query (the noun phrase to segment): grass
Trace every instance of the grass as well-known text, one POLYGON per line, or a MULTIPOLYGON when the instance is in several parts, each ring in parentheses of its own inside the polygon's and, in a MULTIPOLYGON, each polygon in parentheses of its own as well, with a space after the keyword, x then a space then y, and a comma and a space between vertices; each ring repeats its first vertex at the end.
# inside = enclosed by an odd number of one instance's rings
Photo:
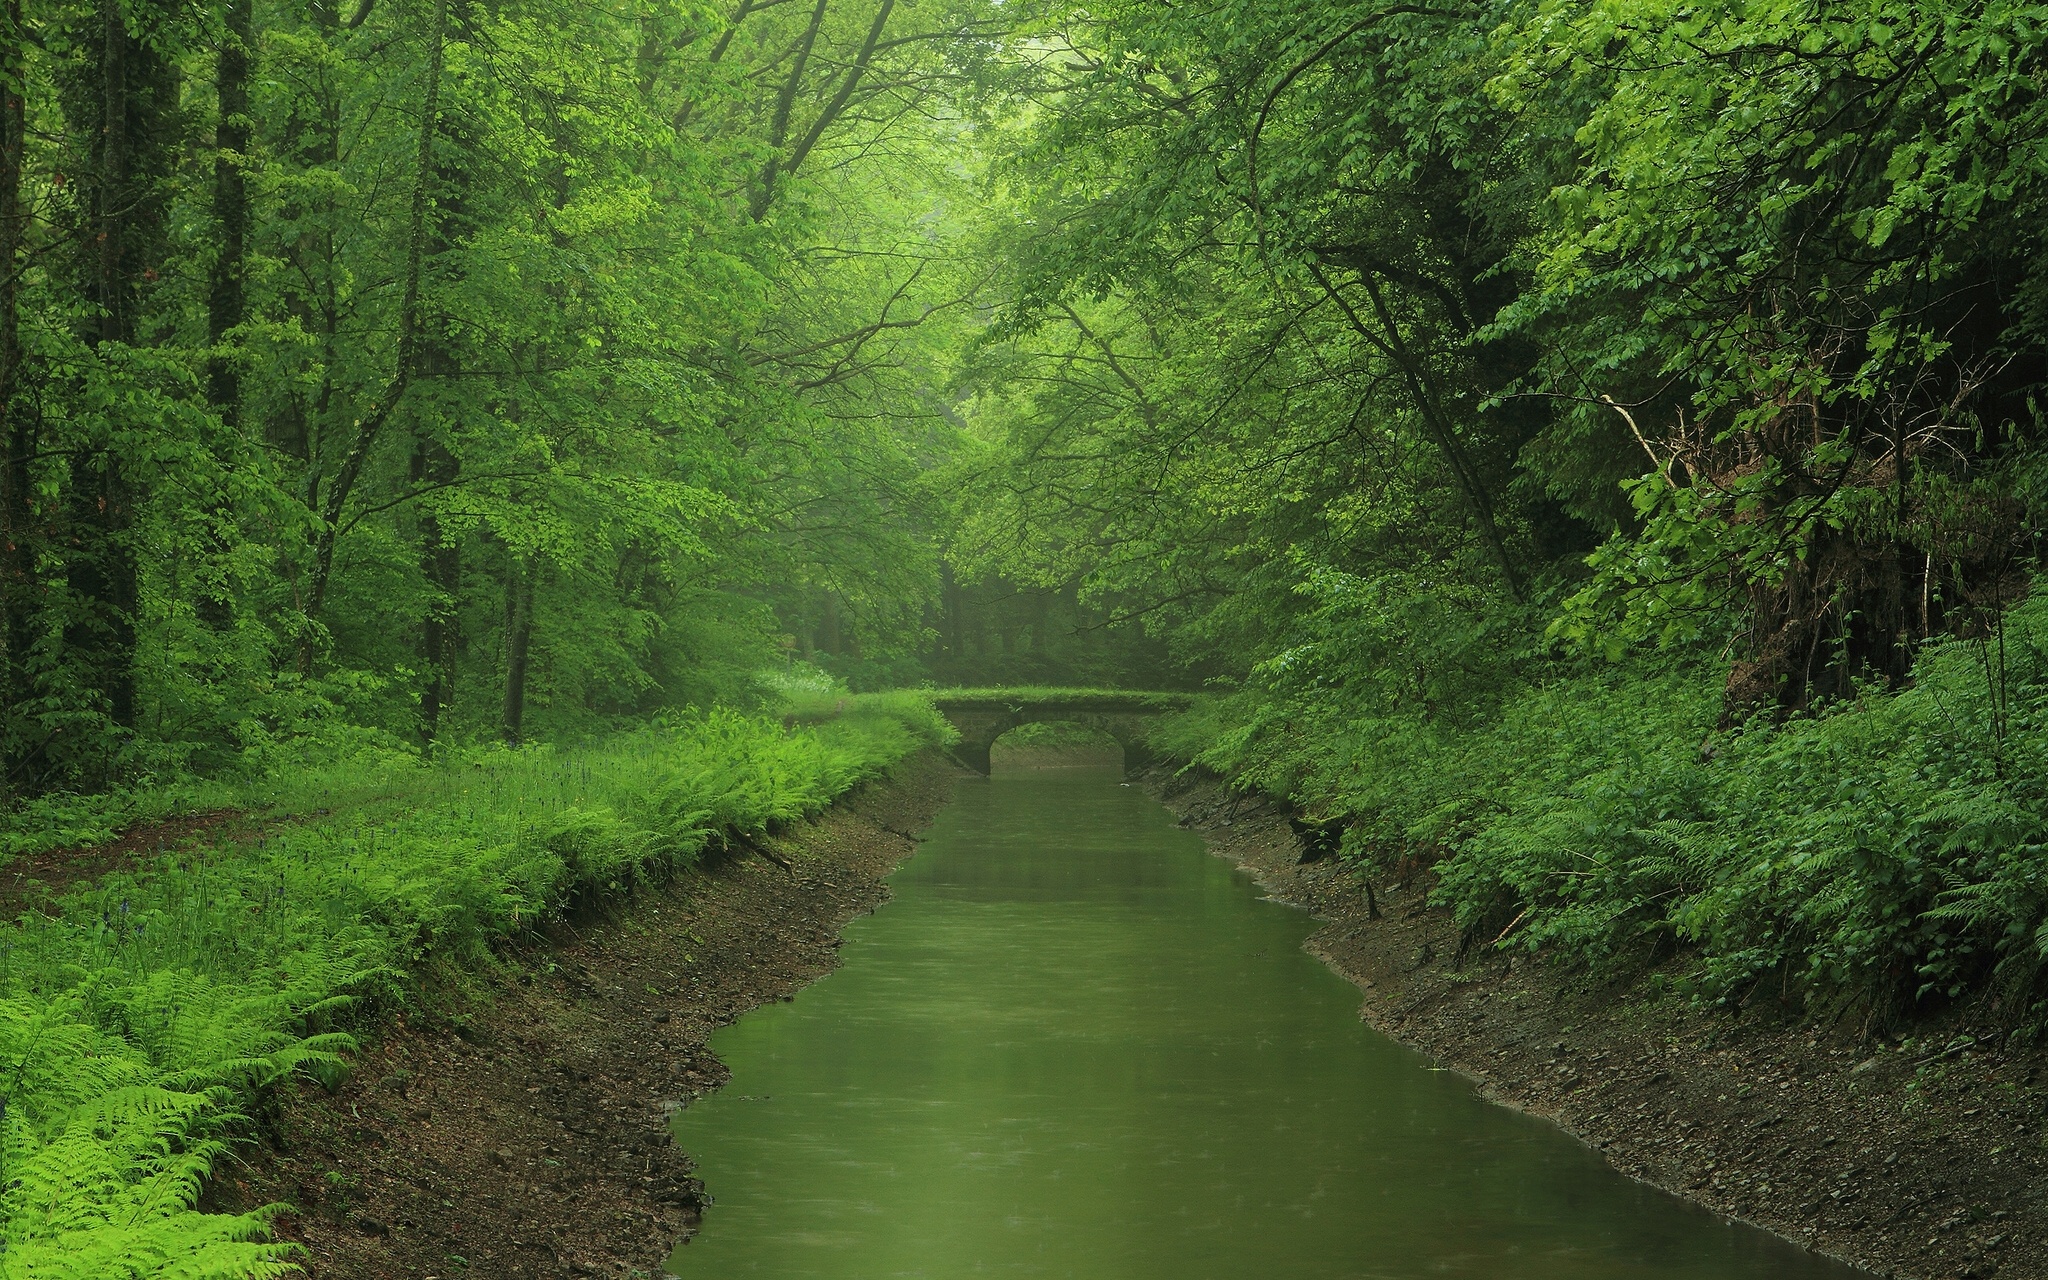
POLYGON ((557 914, 578 897, 623 892, 644 879, 689 866, 715 841, 805 819, 922 746, 943 744, 950 730, 928 701, 913 694, 843 699, 835 717, 806 725, 720 711, 621 736, 581 751, 486 749, 433 768, 391 753, 358 757, 255 782, 51 804, 9 819, 13 849, 111 836, 124 819, 231 802, 275 818, 253 841, 165 855, 68 893, 0 928, 0 1213, 6 1276, 239 1278, 283 1275, 294 1268, 288 1247, 267 1240, 266 1214, 204 1215, 191 1206, 258 1095, 296 1071, 338 1078, 357 1029, 412 997, 424 967, 488 965, 494 946, 557 914), (37 837, 33 822, 57 819, 37 837))

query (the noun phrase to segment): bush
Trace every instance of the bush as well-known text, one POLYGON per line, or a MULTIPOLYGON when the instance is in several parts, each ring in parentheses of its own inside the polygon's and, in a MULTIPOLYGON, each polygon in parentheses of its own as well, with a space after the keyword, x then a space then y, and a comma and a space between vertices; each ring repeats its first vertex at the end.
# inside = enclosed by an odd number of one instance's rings
POLYGON ((1252 690, 1208 700, 1155 731, 1154 747, 1227 773, 1237 785, 1291 798, 1315 817, 1346 823, 1345 856, 1367 870, 1415 859, 1434 863, 1437 900, 1452 906, 1471 939, 1625 973, 1678 949, 1690 956, 1684 983, 1702 998, 1738 1006, 1761 989, 1832 1010, 1854 1005, 1880 1017, 1984 989, 2016 1026, 2039 1026, 2048 949, 2048 597, 2012 608, 1991 635, 1928 646, 1901 691, 1872 690, 1806 717, 1717 729, 1721 700, 1712 668, 1538 664, 1498 694, 1431 706, 1387 700, 1318 668, 1312 681, 1271 674, 1252 690))

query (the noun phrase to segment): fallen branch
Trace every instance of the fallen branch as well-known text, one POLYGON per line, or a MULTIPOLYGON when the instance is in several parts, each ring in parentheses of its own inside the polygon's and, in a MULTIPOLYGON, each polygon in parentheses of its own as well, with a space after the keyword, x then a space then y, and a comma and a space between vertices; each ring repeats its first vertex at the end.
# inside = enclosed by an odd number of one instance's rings
POLYGON ((734 832, 731 837, 732 842, 736 843, 752 852, 777 865, 790 874, 795 875, 795 868, 791 862, 742 833, 734 832))

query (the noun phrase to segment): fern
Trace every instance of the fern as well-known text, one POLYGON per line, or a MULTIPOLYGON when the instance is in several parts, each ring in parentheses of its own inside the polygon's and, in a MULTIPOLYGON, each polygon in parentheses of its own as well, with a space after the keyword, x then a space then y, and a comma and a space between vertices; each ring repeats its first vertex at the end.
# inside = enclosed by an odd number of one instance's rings
MULTIPOLYGON (((1421 706, 1380 679, 1388 667, 1360 648, 1378 626, 1347 595, 1316 621, 1317 642, 1268 667, 1245 691, 1200 703, 1156 733, 1153 742, 1232 774, 1237 785, 1286 792, 1312 812, 1347 819, 1346 856, 1412 868, 1433 863, 1437 896, 1467 923, 1515 920, 1502 945, 1547 949, 1577 964, 1630 963, 1645 935, 1676 939, 1693 952, 1689 986, 1705 999, 1738 1000, 1768 971, 1830 1005, 1947 998, 1992 981, 2013 1020, 2048 1026, 2048 591, 2036 591, 2003 618, 2010 661, 1995 696, 1981 657, 1966 642, 1934 643, 1920 654, 1910 683, 1894 693, 1873 689, 1810 716, 1723 729, 1713 672, 1537 662, 1530 676, 1473 668, 1473 680, 1421 706)), ((1456 636, 1404 637, 1403 652, 1473 654, 1456 636)), ((1450 681, 1464 665, 1440 665, 1450 681)))
POLYGON ((648 875, 690 863, 720 833, 755 834, 818 811, 849 788, 949 730, 923 697, 859 699, 830 723, 788 731, 773 721, 721 712, 622 738, 589 754, 503 753, 433 772, 402 762, 352 783, 367 800, 353 809, 179 864, 107 876, 0 930, 0 1277, 243 1280, 295 1271, 293 1249, 267 1240, 268 1214, 210 1215, 194 1210, 204 1180, 245 1125, 242 1116, 260 1093, 296 1072, 339 1073, 355 1043, 345 1021, 363 1012, 362 995, 397 986, 422 959, 481 960, 493 943, 560 907, 572 893, 627 889, 648 875))

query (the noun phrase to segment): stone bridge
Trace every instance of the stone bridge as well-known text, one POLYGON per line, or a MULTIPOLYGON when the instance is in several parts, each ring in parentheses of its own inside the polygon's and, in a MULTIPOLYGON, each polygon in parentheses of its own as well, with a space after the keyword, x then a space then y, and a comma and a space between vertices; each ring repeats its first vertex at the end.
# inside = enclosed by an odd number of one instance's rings
POLYGON ((1142 731, 1152 718, 1186 709, 1193 697, 1183 693, 1103 690, 988 689, 937 693, 933 703, 959 731, 962 739, 953 749, 954 755, 967 766, 987 775, 991 770, 990 749, 1003 734, 1027 724, 1045 722, 1075 723, 1106 734, 1123 747, 1126 772, 1135 771, 1149 762, 1150 756, 1142 740, 1142 731))

